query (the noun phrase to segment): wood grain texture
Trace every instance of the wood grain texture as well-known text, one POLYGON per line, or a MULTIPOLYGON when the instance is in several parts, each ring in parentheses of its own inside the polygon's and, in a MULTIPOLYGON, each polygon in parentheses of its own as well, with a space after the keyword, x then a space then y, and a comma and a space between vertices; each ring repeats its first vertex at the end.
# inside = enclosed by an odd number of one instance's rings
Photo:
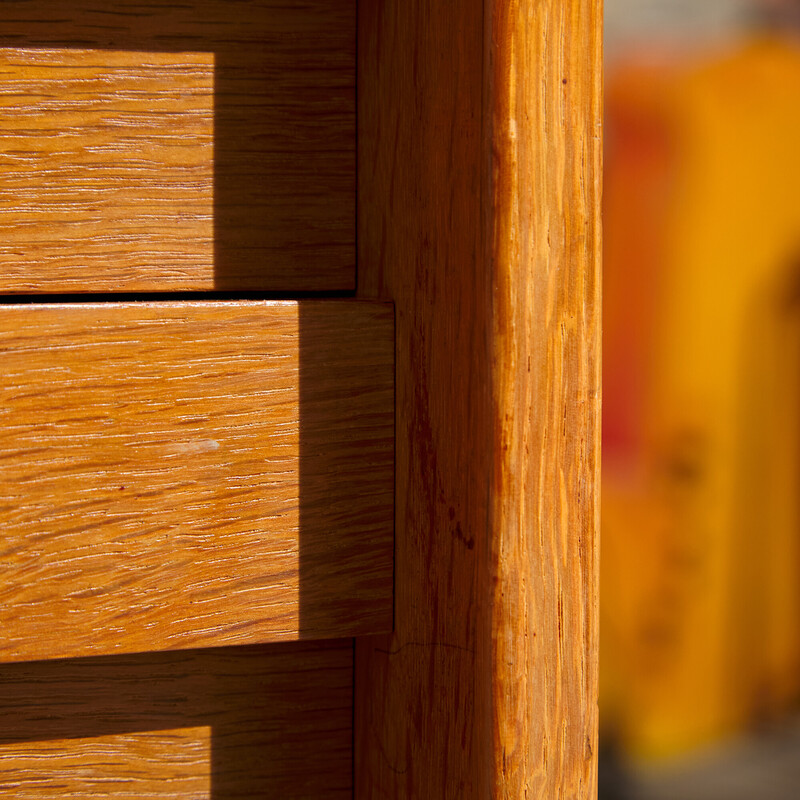
POLYGON ((281 291, 354 289, 355 282, 355 4, 338 0, 224 2, 217 0, 160 3, 26 0, 0 6, 0 292, 96 292, 237 289, 281 291))
POLYGON ((491 281, 484 259, 482 90, 483 0, 446 3, 433 0, 367 0, 359 4, 359 291, 363 296, 393 298, 396 310, 396 490, 395 627, 393 635, 357 641, 355 696, 355 798, 458 798, 482 800, 491 796, 491 678, 486 631, 478 631, 478 603, 488 603, 489 512, 492 426, 490 381, 491 281))
POLYGON ((0 517, 0 661, 353 635, 391 629, 392 617, 393 501, 393 313, 391 306, 348 301, 129 303, 0 306, 0 517))
POLYGON ((492 497, 492 650, 495 795, 505 797, 595 797, 597 790, 597 711, 600 399, 600 259, 602 0, 566 0, 546 3, 494 1, 489 51, 491 64, 492 186, 493 359, 492 391, 496 424, 492 497))
POLYGON ((352 797, 352 641, 298 643, 0 665, 0 797, 21 800, 48 798, 164 798, 224 800, 235 797, 269 797, 302 800, 352 797))
POLYGON ((395 301, 397 326, 397 419, 395 631, 392 635, 356 640, 356 797, 591 798, 596 793, 597 525, 599 374, 600 3, 595 0, 466 0, 457 4, 420 0, 370 0, 359 5, 359 292, 395 301))

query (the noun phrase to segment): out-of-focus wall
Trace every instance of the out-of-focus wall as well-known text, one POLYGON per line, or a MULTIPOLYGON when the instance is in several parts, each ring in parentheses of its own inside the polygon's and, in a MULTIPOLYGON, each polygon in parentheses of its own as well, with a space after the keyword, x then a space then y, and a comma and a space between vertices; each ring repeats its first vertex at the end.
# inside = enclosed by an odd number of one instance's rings
POLYGON ((752 15, 753 0, 605 0, 605 40, 607 57, 613 58, 627 47, 641 45, 654 37, 668 39, 687 45, 701 43, 739 33, 747 27, 752 15))
POLYGON ((607 70, 606 97, 603 498, 601 570, 601 723, 628 752, 645 759, 680 754, 793 712, 800 700, 800 202, 800 37, 796 28, 775 26, 778 14, 799 13, 800 0, 696 0, 606 0, 612 57, 607 70), (769 14, 773 24, 746 29, 745 22, 769 14))

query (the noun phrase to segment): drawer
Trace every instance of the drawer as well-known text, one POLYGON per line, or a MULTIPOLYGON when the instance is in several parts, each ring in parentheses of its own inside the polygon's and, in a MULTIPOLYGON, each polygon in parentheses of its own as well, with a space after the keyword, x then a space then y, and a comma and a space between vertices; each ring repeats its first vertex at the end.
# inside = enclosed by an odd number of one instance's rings
POLYGON ((29 0, 0 6, 0 293, 144 292, 201 290, 348 291, 355 289, 356 143, 355 80, 356 3, 337 0, 234 2, 195 0, 178 4, 29 0))
POLYGON ((393 310, 383 303, 299 301, 113 303, 0 306, 0 632, 0 659, 6 661, 356 635, 392 629, 394 373, 393 310))
POLYGON ((392 307, 344 299, 356 289, 356 9, 352 0, 189 0, 181 2, 22 0, 0 6, 0 663, 0 687, 0 788, 18 797, 111 796, 346 798, 352 796, 353 641, 350 637, 390 631, 393 623, 394 327, 392 307))
POLYGON ((0 798, 18 800, 90 799, 205 800, 228 798, 277 798, 284 800, 352 800, 352 640, 338 640, 55 660, 0 665, 0 798))

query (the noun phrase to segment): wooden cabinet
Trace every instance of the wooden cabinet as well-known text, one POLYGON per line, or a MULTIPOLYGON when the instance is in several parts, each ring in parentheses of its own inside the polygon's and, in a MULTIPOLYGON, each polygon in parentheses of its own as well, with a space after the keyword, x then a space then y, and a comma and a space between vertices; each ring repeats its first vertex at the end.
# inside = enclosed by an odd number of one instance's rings
POLYGON ((600 9, 597 1, 353 0, 64 3, 29 0, 0 7, 0 293, 2 588, 0 663, 0 796, 374 798, 592 797, 596 786, 596 487, 598 460, 600 9))

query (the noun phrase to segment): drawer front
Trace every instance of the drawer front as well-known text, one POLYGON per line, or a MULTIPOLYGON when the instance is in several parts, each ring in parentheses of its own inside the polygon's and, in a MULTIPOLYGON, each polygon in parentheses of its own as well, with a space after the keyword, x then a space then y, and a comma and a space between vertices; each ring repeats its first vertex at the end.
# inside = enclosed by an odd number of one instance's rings
POLYGON ((0 306, 0 475, 0 659, 15 660, 356 635, 391 629, 393 505, 393 312, 390 306, 347 301, 131 303, 0 306))
POLYGON ((351 800, 352 640, 338 640, 60 660, 0 665, 0 796, 6 800, 81 800, 90 798, 195 800, 215 798, 279 798, 283 800, 351 800))
POLYGON ((232 2, 196 0, 180 4, 29 1, 0 4, 0 293, 122 292, 204 290, 322 291, 355 289, 355 68, 356 4, 339 0, 232 2))

